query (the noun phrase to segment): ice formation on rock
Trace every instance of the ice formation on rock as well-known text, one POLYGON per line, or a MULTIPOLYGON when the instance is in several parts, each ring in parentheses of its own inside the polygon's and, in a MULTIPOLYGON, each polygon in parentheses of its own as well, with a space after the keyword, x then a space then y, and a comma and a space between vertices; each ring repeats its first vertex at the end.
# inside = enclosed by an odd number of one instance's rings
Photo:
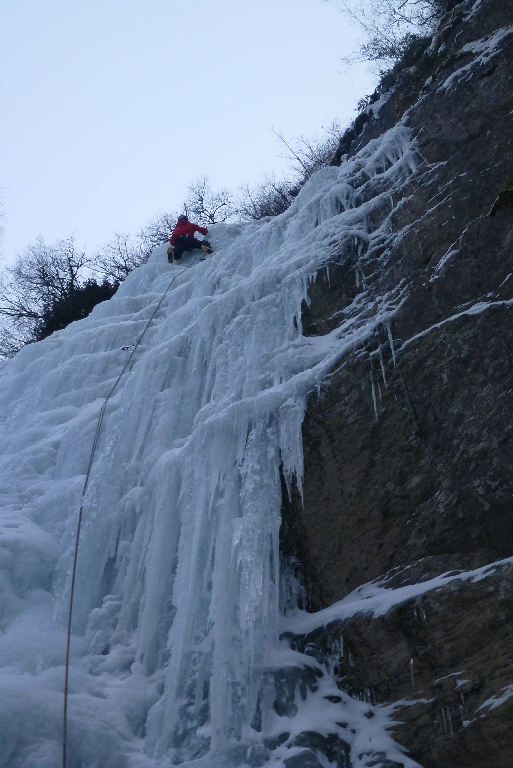
POLYGON ((413 765, 387 736, 387 711, 341 693, 325 665, 279 641, 279 586, 280 467, 287 482, 302 476, 301 424, 307 396, 342 357, 394 314, 405 286, 379 297, 366 289, 365 274, 385 260, 389 218, 401 188, 416 170, 417 160, 408 129, 400 124, 339 167, 316 172, 284 215, 254 224, 212 226, 213 256, 204 262, 187 261, 167 267, 164 248, 156 249, 147 264, 131 274, 112 300, 99 305, 87 319, 24 349, 0 370, 1 433, 0 448, 0 767, 53 768, 59 764, 66 615, 77 511, 98 413, 128 354, 122 347, 134 343, 172 277, 179 274, 107 407, 85 502, 74 613, 69 709, 68 768, 167 766, 178 763, 199 766, 308 766, 351 765, 413 765), (362 290, 340 316, 340 326, 323 337, 304 337, 300 313, 311 279, 332 261, 350 260, 362 290))

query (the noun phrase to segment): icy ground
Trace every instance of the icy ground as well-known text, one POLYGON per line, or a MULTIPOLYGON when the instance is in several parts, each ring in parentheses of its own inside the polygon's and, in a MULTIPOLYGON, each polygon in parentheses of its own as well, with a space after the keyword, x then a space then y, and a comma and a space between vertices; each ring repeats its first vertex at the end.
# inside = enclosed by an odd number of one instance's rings
POLYGON ((152 768, 180 763, 204 768, 347 766, 414 766, 388 736, 386 710, 350 698, 338 689, 328 670, 279 641, 281 619, 279 587, 280 463, 287 481, 302 476, 301 425, 307 396, 344 355, 388 322, 402 300, 404 285, 381 297, 368 290, 364 277, 385 259, 390 215, 418 162, 408 129, 401 124, 338 168, 325 168, 313 176, 288 211, 279 217, 243 226, 215 225, 210 233, 215 252, 209 260, 167 265, 164 247, 156 250, 147 264, 131 274, 112 300, 99 305, 88 318, 24 349, 0 369, 0 766, 15 768, 55 768, 60 762, 66 615, 77 512, 98 414, 129 353, 121 348, 134 343, 173 276, 177 277, 108 405, 85 502, 74 616, 70 680, 68 768, 152 768), (331 262, 350 259, 360 291, 334 331, 322 337, 302 336, 301 309, 311 279, 331 262))

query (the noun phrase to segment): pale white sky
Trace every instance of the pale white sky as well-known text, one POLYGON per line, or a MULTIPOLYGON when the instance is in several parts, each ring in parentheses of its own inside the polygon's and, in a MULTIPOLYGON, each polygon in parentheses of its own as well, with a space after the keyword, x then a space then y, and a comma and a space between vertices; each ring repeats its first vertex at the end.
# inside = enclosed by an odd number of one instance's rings
POLYGON ((133 232, 159 212, 179 209, 189 183, 206 173, 214 188, 257 184, 265 170, 279 173, 285 166, 273 128, 288 137, 317 134, 335 118, 346 124, 354 117, 357 100, 374 89, 375 79, 362 64, 345 73, 339 58, 354 48, 357 34, 337 8, 334 0, 45 0, 0 0, 0 200, 3 205, 1 253, 5 263, 41 233, 47 244, 75 233, 80 244, 90 250, 111 238, 113 232, 133 232))

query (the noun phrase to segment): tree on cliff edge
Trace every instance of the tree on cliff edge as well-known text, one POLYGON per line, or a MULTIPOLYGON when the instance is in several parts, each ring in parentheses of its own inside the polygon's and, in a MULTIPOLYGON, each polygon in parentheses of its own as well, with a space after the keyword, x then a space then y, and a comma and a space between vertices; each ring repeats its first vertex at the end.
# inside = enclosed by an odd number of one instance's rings
POLYGON ((438 21, 444 13, 450 10, 457 4, 457 0, 335 0, 337 4, 345 15, 363 31, 363 40, 358 51, 341 58, 348 65, 359 61, 377 62, 380 66, 390 67, 398 61, 411 44, 414 38, 432 34, 438 21))
POLYGON ((0 331, 0 356, 11 357, 25 344, 43 339, 51 333, 65 327, 71 322, 85 317, 97 303, 111 297, 120 283, 106 279, 99 283, 93 277, 94 262, 78 249, 73 238, 58 241, 54 246, 47 246, 40 237, 34 245, 28 246, 24 253, 18 256, 13 267, 8 268, 0 280, 0 314, 4 321, 0 331))

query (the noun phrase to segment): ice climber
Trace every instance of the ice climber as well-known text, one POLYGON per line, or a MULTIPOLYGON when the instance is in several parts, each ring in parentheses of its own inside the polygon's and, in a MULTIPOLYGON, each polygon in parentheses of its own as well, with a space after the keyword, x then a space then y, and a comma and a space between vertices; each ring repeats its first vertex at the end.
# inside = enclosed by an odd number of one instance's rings
POLYGON ((168 259, 170 263, 181 258, 184 252, 196 249, 201 249, 207 253, 213 253, 209 242, 205 240, 201 241, 194 237, 195 231, 205 235, 208 233, 208 229, 197 224, 190 222, 186 215, 180 215, 170 238, 170 247, 168 250, 168 259))

